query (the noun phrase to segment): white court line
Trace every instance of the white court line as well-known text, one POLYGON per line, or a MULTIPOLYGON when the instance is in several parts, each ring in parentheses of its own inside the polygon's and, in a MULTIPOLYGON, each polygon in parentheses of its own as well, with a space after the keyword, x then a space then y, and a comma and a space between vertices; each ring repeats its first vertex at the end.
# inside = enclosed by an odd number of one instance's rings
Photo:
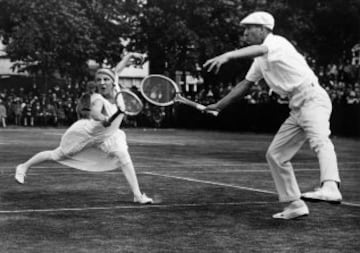
MULTIPOLYGON (((250 169, 220 169, 207 171, 205 170, 195 170, 197 169, 189 171, 181 170, 175 171, 177 170, 171 170, 172 173, 184 173, 182 172, 191 173, 219 173, 240 172, 247 172, 245 173, 252 172, 270 172, 270 169, 250 169)), ((78 171, 70 167, 64 166, 35 166, 30 168, 31 170, 42 169, 47 169, 51 171, 53 169, 62 169, 78 171)), ((146 166, 142 165, 137 167, 145 169, 148 168, 152 168, 156 167, 156 169, 166 169, 167 172, 169 167, 165 166, 156 166, 152 165, 146 166)), ((319 172, 319 170, 315 168, 313 169, 300 169, 294 168, 295 172, 319 172)), ((186 168, 190 165, 171 165, 172 168, 186 168)), ((16 165, 12 166, 0 166, 0 170, 3 169, 15 169, 16 165)), ((198 166, 191 163, 191 167, 214 167, 214 165, 200 165, 198 166)), ((360 169, 354 168, 352 169, 340 169, 340 171, 360 171, 360 169)), ((242 167, 244 166, 232 165, 220 165, 223 167, 242 167)), ((30 173, 30 175, 37 175, 37 173, 30 173)), ((118 171, 115 168, 114 172, 118 171)), ((88 172, 87 170, 82 172, 88 172)), ((81 174, 79 173, 73 173, 76 174, 81 174)), ((106 173, 111 173, 110 171, 106 173)), ((247 167, 250 165, 246 165, 247 167)), ((253 165, 255 164, 250 164, 253 165)), ((100 172, 103 173, 105 172, 100 172)))
POLYGON ((350 206, 355 207, 360 207, 360 204, 353 203, 349 202, 346 202, 342 201, 341 204, 342 205, 350 206))
MULTIPOLYGON (((171 173, 187 173, 202 174, 206 174, 225 173, 243 173, 241 172, 248 173, 260 173, 264 172, 267 173, 269 172, 270 174, 271 170, 269 169, 259 169, 249 170, 243 169, 245 170, 240 169, 236 169, 232 170, 230 169, 227 169, 223 170, 208 170, 210 171, 202 170, 171 170, 171 173)), ((294 169, 295 172, 315 172, 319 173, 319 170, 315 169, 294 169)), ((340 169, 340 172, 344 172, 344 171, 348 172, 357 171, 355 172, 360 172, 360 169, 340 169)), ((162 167, 162 169, 166 168, 167 167, 162 167)), ((144 172, 140 172, 138 173, 142 173, 144 172)), ((168 171, 170 170, 165 170, 168 171)))
MULTIPOLYGON (((254 202, 231 202, 223 203, 225 202, 209 203, 201 203, 179 204, 173 204, 163 205, 159 204, 151 205, 141 205, 134 206, 130 205, 126 206, 97 207, 75 208, 64 208, 42 209, 35 209, 13 210, 0 210, 0 214, 11 213, 30 213, 53 212, 76 211, 106 210, 125 209, 138 209, 157 208, 192 207, 201 207, 214 205, 217 206, 230 206, 253 205, 259 205, 276 203, 278 202, 270 202, 256 201, 254 202)), ((235 185, 216 182, 205 180, 200 180, 191 178, 181 177, 166 175, 150 172, 145 172, 141 174, 170 178, 187 181, 213 185, 233 188, 237 189, 250 191, 270 194, 277 195, 277 193, 270 191, 248 187, 243 187, 235 185)), ((354 207, 360 207, 360 204, 353 203, 349 202, 342 202, 342 206, 343 205, 354 207)))
POLYGON ((229 184, 211 181, 205 180, 200 180, 192 178, 183 177, 160 174, 152 172, 144 172, 141 174, 143 174, 162 177, 169 178, 177 179, 185 181, 200 183, 226 187, 238 189, 251 191, 256 192, 265 193, 275 195, 273 194, 277 195, 277 193, 270 191, 259 189, 249 187, 245 187, 229 184))
MULTIPOLYGON (((255 188, 238 186, 236 185, 228 184, 217 182, 205 180, 200 180, 191 178, 174 176, 161 174, 150 172, 145 172, 141 174, 144 174, 156 176, 181 180, 206 184, 228 187, 243 190, 251 191, 255 192, 266 193, 274 195, 278 195, 276 192, 259 189, 255 188)), ((343 205, 355 207, 360 207, 360 204, 348 202, 341 202, 342 206, 343 205)))
MULTIPOLYGON (((100 171, 96 172, 84 171, 74 169, 67 167, 53 167, 40 166, 36 167, 31 167, 32 172, 27 173, 27 176, 39 176, 44 174, 45 172, 33 172, 33 170, 40 169, 47 169, 46 174, 49 175, 55 175, 59 176, 64 175, 64 176, 69 175, 76 175, 93 174, 91 175, 100 174, 106 174, 110 175, 115 174, 121 174, 121 170, 105 171, 100 171), (61 172, 57 171, 53 172, 52 169, 56 169, 75 170, 73 171, 63 171, 61 172)), ((171 170, 171 173, 178 174, 184 173, 199 174, 205 174, 238 173, 270 173, 270 169, 265 169, 263 170, 210 170, 212 171, 200 170, 171 170)), ((295 172, 318 172, 317 170, 313 169, 295 169, 295 172)), ((3 171, 0 171, 0 177, 13 176, 14 172, 9 174, 3 171)), ((359 169, 344 169, 339 172, 347 172, 360 171, 359 169)), ((148 174, 153 173, 146 171, 138 171, 137 174, 139 175, 144 174, 148 174)), ((15 168, 9 167, 1 167, 0 165, 0 169, 13 169, 15 168)), ((162 167, 159 169, 164 169, 168 167, 162 167)))
MULTIPOLYGON (((243 173, 241 172, 248 173, 270 173, 271 171, 270 169, 258 170, 239 170, 236 169, 232 170, 212 170, 208 171, 204 170, 186 170, 177 171, 171 170, 171 173, 184 173, 203 174, 207 174, 226 173, 243 173)), ((319 172, 318 170, 314 169, 294 169, 295 172, 319 172)), ((358 169, 344 169, 339 171, 341 172, 348 171, 346 172, 356 171, 360 172, 360 170, 358 169)), ((146 172, 138 172, 141 173, 148 173, 146 172)), ((170 170, 165 170, 168 171, 170 170)))
POLYGON ((253 201, 255 202, 226 202, 204 203, 195 203, 173 204, 167 204, 137 205, 123 205, 119 206, 99 207, 67 208, 56 208, 40 209, 6 210, 0 210, 0 214, 33 213, 59 212, 70 211, 85 211, 108 210, 114 210, 121 209, 125 210, 132 209, 157 209, 176 208, 180 208, 184 207, 188 208, 195 207, 221 206, 235 206, 256 205, 260 205, 275 204, 278 202, 253 201))

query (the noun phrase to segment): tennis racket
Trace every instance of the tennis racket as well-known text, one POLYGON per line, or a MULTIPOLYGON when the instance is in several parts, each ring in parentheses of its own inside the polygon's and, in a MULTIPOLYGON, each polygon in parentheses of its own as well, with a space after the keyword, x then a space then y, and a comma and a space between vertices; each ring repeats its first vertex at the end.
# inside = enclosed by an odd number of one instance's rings
POLYGON ((159 106, 168 106, 173 104, 177 102, 188 105, 201 111, 209 113, 213 115, 213 116, 217 116, 219 112, 217 111, 206 111, 206 106, 195 102, 185 98, 179 93, 181 93, 179 88, 175 82, 166 76, 153 74, 146 77, 142 80, 140 88, 141 93, 146 100, 150 103, 159 106))
POLYGON ((115 99, 115 103, 117 107, 117 112, 112 115, 107 121, 103 122, 103 126, 106 127, 110 126, 113 121, 121 114, 125 114, 131 116, 135 116, 139 114, 142 110, 143 108, 143 104, 139 97, 135 94, 132 92, 128 90, 122 90, 116 94, 115 99))

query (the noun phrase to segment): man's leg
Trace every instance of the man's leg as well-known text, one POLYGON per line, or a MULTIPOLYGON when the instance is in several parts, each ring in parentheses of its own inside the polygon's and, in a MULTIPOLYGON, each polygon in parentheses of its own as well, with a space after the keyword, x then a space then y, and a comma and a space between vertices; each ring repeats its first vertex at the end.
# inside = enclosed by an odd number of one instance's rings
POLYGON ((329 121, 331 110, 331 103, 325 100, 323 104, 319 104, 318 101, 312 103, 302 108, 301 124, 309 141, 310 146, 317 156, 320 168, 320 184, 321 188, 313 192, 304 193, 301 197, 311 200, 322 200, 336 203, 340 203, 342 199, 341 193, 338 188, 340 181, 337 159, 334 146, 329 137, 330 133, 330 125, 329 121))
POLYGON ((271 169, 272 174, 279 196, 280 202, 287 202, 290 204, 281 212, 273 215, 273 218, 286 219, 292 219, 300 216, 307 215, 309 211, 305 203, 300 198, 301 193, 296 179, 292 165, 290 161, 303 144, 305 140, 305 136, 302 130, 298 125, 295 117, 292 114, 282 125, 277 133, 268 149, 266 156, 269 165, 271 169))

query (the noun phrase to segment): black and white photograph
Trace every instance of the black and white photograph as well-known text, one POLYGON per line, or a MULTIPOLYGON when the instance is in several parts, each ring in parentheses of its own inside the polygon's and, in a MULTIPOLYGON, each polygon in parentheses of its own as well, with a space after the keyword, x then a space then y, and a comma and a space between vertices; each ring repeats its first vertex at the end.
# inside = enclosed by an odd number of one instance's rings
POLYGON ((0 0, 0 253, 197 253, 298 252, 315 253, 360 252, 360 0, 0 0))

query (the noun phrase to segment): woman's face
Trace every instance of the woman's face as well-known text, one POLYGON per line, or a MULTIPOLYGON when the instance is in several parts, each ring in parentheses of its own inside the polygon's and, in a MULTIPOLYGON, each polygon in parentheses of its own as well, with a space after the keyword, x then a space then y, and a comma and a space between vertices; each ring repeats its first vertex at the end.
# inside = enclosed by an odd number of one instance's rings
POLYGON ((96 75, 95 80, 96 83, 99 90, 100 94, 106 97, 110 96, 112 95, 113 85, 113 81, 108 75, 99 73, 99 74, 96 75))

